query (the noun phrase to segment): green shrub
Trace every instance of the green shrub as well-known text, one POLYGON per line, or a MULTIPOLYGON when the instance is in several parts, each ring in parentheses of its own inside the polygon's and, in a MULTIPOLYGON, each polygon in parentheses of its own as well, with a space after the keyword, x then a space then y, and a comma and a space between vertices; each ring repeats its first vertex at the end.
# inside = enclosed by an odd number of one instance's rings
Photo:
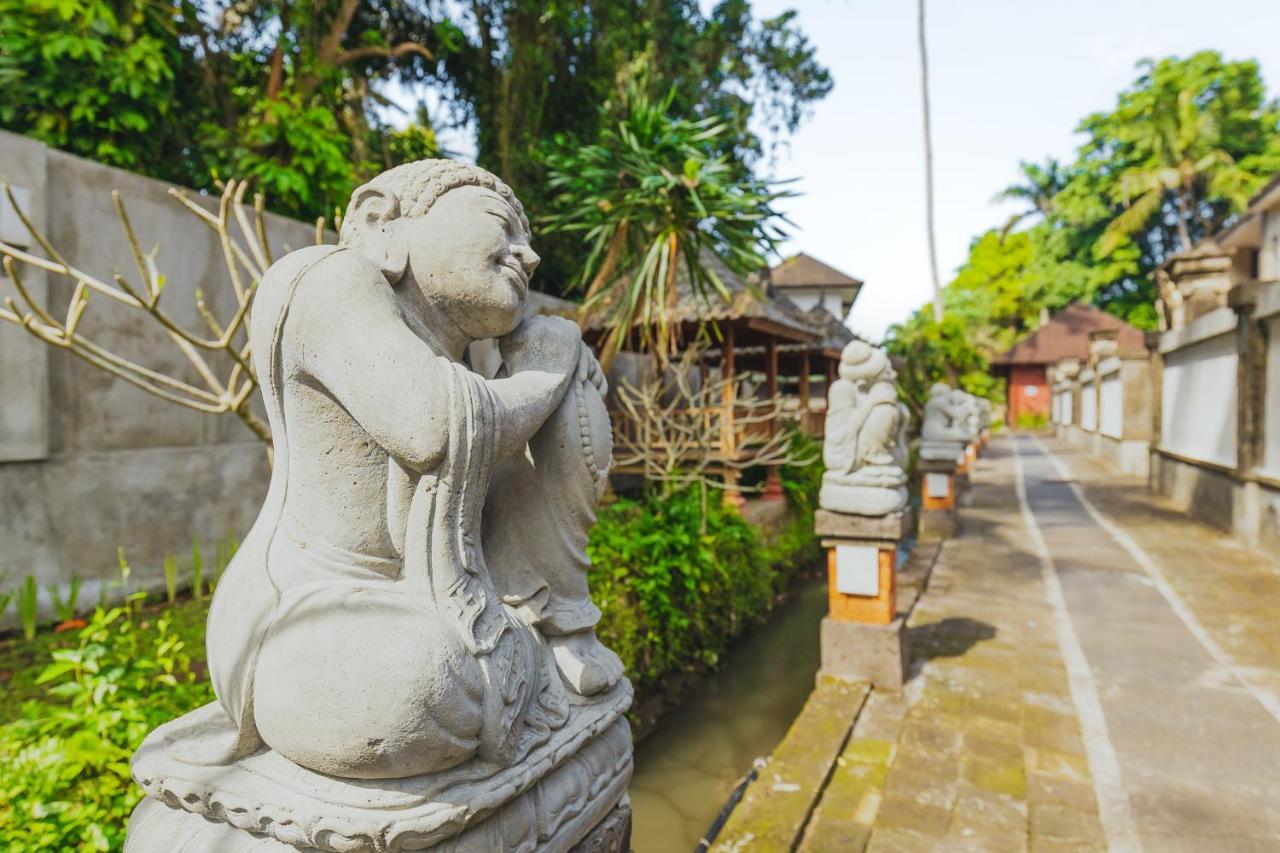
POLYGON ((196 679, 184 642, 173 632, 171 618, 166 614, 151 622, 133 620, 130 601, 129 606, 96 611, 88 625, 80 632, 78 646, 56 649, 37 682, 45 687, 45 697, 25 704, 21 719, 0 726, 0 848, 16 850, 121 850, 128 815, 143 794, 130 778, 128 763, 132 753, 152 728, 213 699, 209 682, 196 679))
POLYGON ((29 575, 25 579, 18 591, 17 605, 24 638, 29 641, 34 638, 38 627, 38 590, 35 578, 29 575))
POLYGON ((821 478, 821 465, 781 468, 781 479, 791 510, 786 527, 768 542, 734 510, 724 508, 716 492, 704 503, 697 488, 617 502, 602 509, 587 549, 594 564, 590 579, 593 598, 604 613, 598 630, 603 641, 620 655, 640 696, 648 692, 665 676, 702 665, 715 666, 733 639, 769 612, 775 596, 793 579, 798 569, 819 563, 822 554, 811 525, 821 478))
POLYGON ((724 508, 714 495, 706 504, 705 533, 702 500, 697 489, 689 489, 638 500, 621 500, 603 509, 587 550, 594 564, 591 580, 593 596, 605 614, 600 628, 601 638, 621 656, 631 677, 641 692, 663 675, 699 664, 715 665, 731 638, 740 632, 744 622, 767 612, 771 599, 771 581, 760 536, 738 513, 724 508))
POLYGON ((1048 417, 1042 412, 1020 413, 1016 420, 1016 425, 1019 430, 1042 430, 1048 425, 1048 417))

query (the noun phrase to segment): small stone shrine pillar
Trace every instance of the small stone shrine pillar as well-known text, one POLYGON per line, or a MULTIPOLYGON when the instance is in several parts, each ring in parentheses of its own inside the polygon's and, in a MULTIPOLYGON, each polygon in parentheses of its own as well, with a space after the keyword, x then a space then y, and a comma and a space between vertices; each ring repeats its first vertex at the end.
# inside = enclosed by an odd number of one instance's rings
POLYGON ((911 531, 911 512, 909 507, 880 517, 863 516, 818 509, 814 526, 828 552, 828 588, 829 612, 821 624, 821 669, 825 674, 848 679, 869 681, 879 688, 896 689, 903 685, 907 656, 904 614, 897 613, 897 575, 899 546, 911 531))
POLYGON ((971 462, 975 457, 972 444, 962 446, 957 455, 955 465, 954 484, 957 494, 967 492, 970 487, 970 478, 971 462))
POLYGON ((904 619, 897 614, 896 589, 897 551, 912 525, 907 499, 905 432, 909 419, 897 397, 892 368, 883 352, 857 340, 844 349, 839 368, 840 378, 831 384, 824 435, 825 472, 814 527, 828 551, 829 615, 823 619, 821 631, 822 672, 841 678, 870 681, 878 687, 898 688, 903 682, 906 657, 904 619))
POLYGON ((926 458, 923 451, 917 466, 922 474, 922 509, 920 523, 920 537, 932 539, 955 536, 960 530, 957 509, 957 499, 960 486, 958 458, 963 458, 957 446, 950 454, 935 458, 926 458))

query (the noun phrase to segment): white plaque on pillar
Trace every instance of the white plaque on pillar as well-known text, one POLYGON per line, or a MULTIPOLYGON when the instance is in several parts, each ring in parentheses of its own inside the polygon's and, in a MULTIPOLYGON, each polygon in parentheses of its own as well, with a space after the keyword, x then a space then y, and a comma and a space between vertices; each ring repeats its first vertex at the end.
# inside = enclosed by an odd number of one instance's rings
POLYGON ((867 596, 877 596, 879 592, 879 548, 872 546, 837 545, 836 550, 836 590, 843 594, 867 596))
POLYGON ((925 485, 926 495, 931 498, 937 498, 942 499, 948 497, 949 493, 949 475, 942 473, 931 473, 925 474, 925 485))

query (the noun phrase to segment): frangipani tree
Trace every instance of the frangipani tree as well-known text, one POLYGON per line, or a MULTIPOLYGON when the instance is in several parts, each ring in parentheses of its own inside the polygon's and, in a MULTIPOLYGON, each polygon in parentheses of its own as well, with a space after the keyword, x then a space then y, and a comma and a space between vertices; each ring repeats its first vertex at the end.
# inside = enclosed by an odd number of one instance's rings
POLYGON ((807 453, 796 441, 798 412, 788 411, 786 399, 743 393, 744 378, 740 375, 718 375, 704 369, 705 339, 685 349, 680 358, 638 384, 624 379, 617 389, 614 466, 638 470, 646 480, 668 489, 698 488, 705 511, 708 492, 713 489, 737 492, 746 491, 736 476, 750 468, 800 467, 815 463, 818 457, 807 453), (734 402, 732 419, 727 419, 722 406, 728 389, 734 402))

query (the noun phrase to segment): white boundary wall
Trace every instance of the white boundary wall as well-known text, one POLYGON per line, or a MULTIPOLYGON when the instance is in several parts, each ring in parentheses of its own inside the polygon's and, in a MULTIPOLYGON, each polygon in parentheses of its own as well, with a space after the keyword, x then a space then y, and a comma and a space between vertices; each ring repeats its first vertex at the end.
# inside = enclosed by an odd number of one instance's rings
POLYGON ((1265 368, 1266 385, 1265 389, 1262 464, 1263 473, 1280 481, 1280 313, 1267 320, 1268 340, 1265 368))
POLYGON ((1098 428, 1098 416, 1097 397, 1094 378, 1090 377, 1087 381, 1083 382, 1081 386, 1081 428, 1088 432, 1096 432, 1098 428))
POLYGON ((1228 307, 1200 317, 1179 333, 1180 340, 1172 340, 1173 347, 1162 347, 1164 358, 1161 417, 1163 449, 1188 459, 1234 468, 1237 463, 1237 385, 1238 355, 1236 349, 1236 316, 1228 307))
POLYGON ((1118 439, 1123 437, 1123 420, 1124 414, 1123 385, 1120 374, 1118 370, 1102 377, 1099 398, 1099 432, 1103 435, 1118 439))

